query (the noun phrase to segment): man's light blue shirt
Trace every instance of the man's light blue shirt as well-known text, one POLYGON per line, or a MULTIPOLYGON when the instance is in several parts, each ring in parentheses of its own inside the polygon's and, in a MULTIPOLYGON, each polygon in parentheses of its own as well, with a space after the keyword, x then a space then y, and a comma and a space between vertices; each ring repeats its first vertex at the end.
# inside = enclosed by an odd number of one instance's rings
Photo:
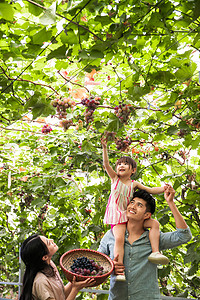
MULTIPOLYGON (((148 257, 152 251, 149 239, 149 231, 145 230, 138 240, 137 240, 131 245, 128 240, 128 231, 126 231, 124 249, 124 260, 126 281, 124 282, 115 281, 115 275, 111 274, 109 296, 108 300, 156 300, 161 299, 159 290, 157 274, 157 265, 149 262, 148 257)), ((176 247, 184 243, 187 243, 192 237, 190 229, 186 228, 187 229, 177 229, 176 231, 164 233, 160 232, 160 250, 168 249, 176 247)), ((106 254, 113 259, 114 257, 114 245, 115 239, 112 230, 109 230, 102 239, 98 251, 106 254)))

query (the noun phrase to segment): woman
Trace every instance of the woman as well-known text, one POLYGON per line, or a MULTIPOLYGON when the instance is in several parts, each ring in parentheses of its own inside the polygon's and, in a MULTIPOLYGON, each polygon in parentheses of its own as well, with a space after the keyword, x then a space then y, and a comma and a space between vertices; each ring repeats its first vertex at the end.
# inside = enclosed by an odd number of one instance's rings
POLYGON ((94 283, 94 279, 89 279, 80 282, 76 282, 74 277, 73 281, 64 286, 61 278, 57 269, 55 265, 51 260, 52 256, 55 254, 59 247, 51 240, 46 238, 46 237, 35 234, 26 239, 23 243, 20 251, 21 257, 26 266, 26 268, 23 280, 23 286, 21 295, 19 300, 74 300, 76 296, 80 289, 87 286, 92 286, 94 283))

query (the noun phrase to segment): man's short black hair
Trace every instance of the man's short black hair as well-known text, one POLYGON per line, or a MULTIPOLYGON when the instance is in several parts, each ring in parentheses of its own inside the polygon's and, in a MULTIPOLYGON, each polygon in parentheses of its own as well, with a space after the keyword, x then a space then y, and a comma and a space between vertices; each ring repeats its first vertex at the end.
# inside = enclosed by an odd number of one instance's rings
POLYGON ((151 212, 152 215, 155 211, 156 206, 155 201, 155 200, 152 196, 151 194, 144 190, 136 190, 138 191, 134 192, 132 199, 137 198, 135 197, 143 199, 146 203, 146 212, 151 212))

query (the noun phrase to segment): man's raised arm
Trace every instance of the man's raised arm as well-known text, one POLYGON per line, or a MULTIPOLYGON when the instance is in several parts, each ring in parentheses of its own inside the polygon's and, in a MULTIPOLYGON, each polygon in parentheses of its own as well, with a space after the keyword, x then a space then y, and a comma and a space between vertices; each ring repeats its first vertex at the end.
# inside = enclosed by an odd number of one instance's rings
POLYGON ((188 227, 185 221, 179 211, 174 202, 174 200, 175 190, 169 185, 165 191, 164 194, 165 199, 167 202, 173 214, 175 220, 176 226, 176 228, 180 228, 185 229, 188 227))
POLYGON ((181 245, 182 244, 186 243, 191 240, 192 236, 191 232, 188 226, 175 204, 174 201, 175 190, 170 186, 168 186, 164 193, 165 200, 166 200, 173 214, 175 221, 177 230, 172 232, 160 233, 160 250, 168 249, 176 247, 181 245))

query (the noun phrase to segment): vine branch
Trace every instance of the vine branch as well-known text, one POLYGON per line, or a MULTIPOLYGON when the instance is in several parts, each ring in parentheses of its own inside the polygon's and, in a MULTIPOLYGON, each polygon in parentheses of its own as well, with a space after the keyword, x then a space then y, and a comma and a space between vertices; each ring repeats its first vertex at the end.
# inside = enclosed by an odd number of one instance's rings
POLYGON ((89 94, 90 92, 87 88, 82 85, 71 81, 71 79, 68 79, 59 72, 61 71, 57 71, 58 74, 64 79, 68 82, 69 82, 74 85, 76 85, 82 88, 85 88, 86 89, 89 94))
MULTIPOLYGON (((99 40, 103 42, 103 40, 90 30, 86 27, 78 23, 73 21, 62 15, 58 13, 54 13, 58 16, 65 19, 73 24, 78 26, 79 27, 80 27, 89 32, 95 37, 99 40)), ((47 10, 47 8, 31 0, 25 0, 28 2, 34 5, 39 7, 44 10, 47 10)))
POLYGON ((22 81, 31 83, 35 85, 38 85, 47 87, 51 89, 58 95, 60 94, 54 89, 54 88, 49 85, 41 83, 37 83, 30 80, 19 78, 15 78, 17 79, 9 77, 6 73, 4 69, 0 66, 0 67, 5 75, 8 79, 8 80, 15 81, 22 81))

